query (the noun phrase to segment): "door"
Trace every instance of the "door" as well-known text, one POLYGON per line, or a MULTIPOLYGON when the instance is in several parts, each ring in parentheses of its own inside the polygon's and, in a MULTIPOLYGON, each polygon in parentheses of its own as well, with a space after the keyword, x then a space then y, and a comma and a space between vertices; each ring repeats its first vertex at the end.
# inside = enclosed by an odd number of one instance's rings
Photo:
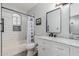
POLYGON ((2 9, 2 17, 4 20, 4 32, 2 34, 2 48, 3 46, 2 51, 2 55, 5 56, 11 56, 16 55, 22 52, 26 49, 26 46, 25 43, 26 45, 25 41, 26 43, 25 38, 26 34, 25 36, 26 31, 25 33, 26 29, 25 31, 26 26, 25 25, 26 21, 25 20, 27 19, 26 16, 23 15, 16 12, 4 9, 2 9), (20 22, 23 22, 21 26, 21 30, 20 31, 16 30, 17 31, 13 30, 13 14, 17 14, 21 16, 21 20, 23 20, 20 22))

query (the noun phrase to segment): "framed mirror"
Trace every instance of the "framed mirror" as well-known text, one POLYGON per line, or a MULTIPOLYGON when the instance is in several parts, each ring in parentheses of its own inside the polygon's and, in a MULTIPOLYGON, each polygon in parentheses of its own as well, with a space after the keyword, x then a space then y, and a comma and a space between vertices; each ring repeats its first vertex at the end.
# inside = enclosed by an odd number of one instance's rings
POLYGON ((51 33, 60 33, 60 29, 61 23, 60 24, 61 16, 61 8, 56 8, 58 9, 55 9, 46 13, 46 32, 51 33))

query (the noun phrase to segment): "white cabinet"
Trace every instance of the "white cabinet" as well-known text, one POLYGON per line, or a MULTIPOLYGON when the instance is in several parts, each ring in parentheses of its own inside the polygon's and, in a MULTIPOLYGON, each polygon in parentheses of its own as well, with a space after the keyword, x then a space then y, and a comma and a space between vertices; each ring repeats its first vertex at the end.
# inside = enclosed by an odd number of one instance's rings
POLYGON ((44 36, 43 38, 35 38, 37 43, 38 43, 38 54, 39 56, 79 56, 79 48, 78 45, 76 46, 76 45, 72 45, 77 43, 79 44, 76 40, 73 41, 73 40, 70 40, 71 45, 70 44, 68 44, 69 43, 69 39, 67 39, 68 41, 66 41, 66 42, 64 41, 65 43, 63 44, 63 41, 62 40, 64 40, 64 38, 63 39, 62 38, 60 42, 56 40, 60 40, 60 38, 52 38, 51 40, 50 38, 45 38, 44 36), (71 43, 72 42, 72 43, 71 43), (67 43, 67 44, 66 44, 67 43))
POLYGON ((44 56, 65 56, 69 55, 69 47, 63 44, 57 43, 55 42, 42 39, 37 40, 39 41, 38 46, 38 55, 41 56, 39 55, 44 56))
POLYGON ((73 4, 71 4, 70 7, 70 22, 69 20, 70 25, 69 23, 70 27, 69 25, 70 29, 69 27, 70 33, 75 34, 79 34, 79 4, 75 3, 73 4))
POLYGON ((79 4, 78 3, 74 3, 70 5, 70 16, 79 15, 79 4))
POLYGON ((70 56, 79 56, 79 48, 77 47, 72 47, 71 45, 70 50, 70 56))

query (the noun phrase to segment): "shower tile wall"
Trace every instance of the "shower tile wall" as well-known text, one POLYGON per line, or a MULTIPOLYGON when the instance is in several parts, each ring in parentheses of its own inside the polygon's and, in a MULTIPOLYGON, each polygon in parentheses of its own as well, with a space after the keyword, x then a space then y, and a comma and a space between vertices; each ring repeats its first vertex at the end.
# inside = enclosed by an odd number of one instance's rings
POLYGON ((3 37, 2 41, 3 45, 3 49, 2 54, 5 55, 14 55, 21 51, 25 49, 26 47, 23 48, 21 47, 23 43, 24 45, 26 41, 25 42, 26 32, 26 27, 27 29, 26 24, 27 17, 24 15, 20 14, 21 16, 22 22, 21 27, 21 31, 13 31, 13 27, 12 18, 12 14, 14 14, 16 13, 8 10, 6 10, 2 9, 2 16, 4 19, 4 32, 2 34, 2 39, 3 37))

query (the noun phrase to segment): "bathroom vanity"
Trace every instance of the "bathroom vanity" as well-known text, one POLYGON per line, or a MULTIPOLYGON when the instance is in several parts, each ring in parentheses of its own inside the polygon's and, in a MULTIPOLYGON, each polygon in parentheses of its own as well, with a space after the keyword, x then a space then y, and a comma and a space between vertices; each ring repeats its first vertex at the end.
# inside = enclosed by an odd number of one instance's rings
POLYGON ((68 39, 64 38, 56 37, 57 38, 52 37, 42 36, 35 36, 35 40, 37 44, 38 42, 38 55, 41 56, 79 56, 79 40, 68 39))
MULTIPOLYGON (((46 22, 47 20, 46 24, 47 28, 46 26, 47 32, 48 33, 59 33, 59 35, 62 31, 65 32, 66 32, 67 31, 68 33, 66 33, 66 35, 69 34, 70 36, 70 34, 74 36, 74 35, 78 35, 79 37, 78 33, 79 35, 79 16, 78 9, 79 11, 78 6, 79 4, 72 4, 65 6, 61 8, 56 9, 52 11, 46 13, 46 22), (65 28, 66 26, 63 26, 64 25, 66 25, 64 24, 63 23, 64 23, 63 20, 69 20, 67 21, 69 22, 65 23, 68 24, 67 27, 68 30, 68 31, 67 30, 65 31, 62 30, 62 28, 65 28), (59 22, 61 21, 61 15, 67 15, 69 16, 67 17, 64 16, 62 19, 64 19, 62 20, 62 26, 60 29, 60 27, 61 23, 59 22), (63 11, 64 8, 66 10, 63 11), (62 14, 61 12, 62 11, 62 14)), ((35 40, 37 44, 38 42, 38 55, 41 56, 79 56, 79 40, 77 40, 74 38, 72 39, 71 37, 71 39, 59 37, 55 37, 43 36, 35 36, 35 40)))

